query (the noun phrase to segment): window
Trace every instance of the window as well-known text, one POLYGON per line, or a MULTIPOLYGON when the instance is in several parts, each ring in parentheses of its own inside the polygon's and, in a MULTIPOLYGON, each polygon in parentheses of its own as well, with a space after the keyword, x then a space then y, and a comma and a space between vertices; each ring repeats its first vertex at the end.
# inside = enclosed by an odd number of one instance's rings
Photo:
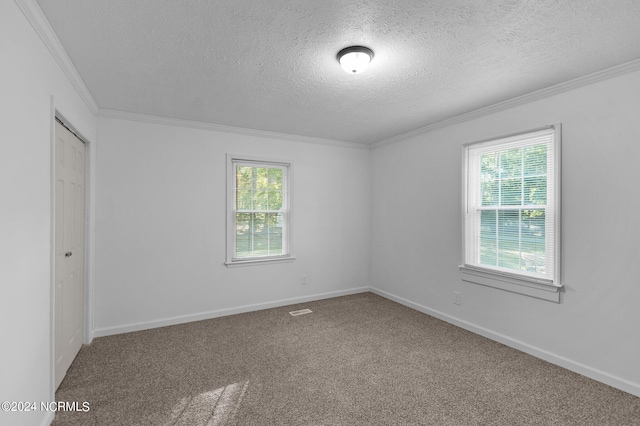
POLYGON ((492 285, 486 279, 492 276, 500 280, 500 287, 513 283, 534 287, 548 286, 547 291, 557 292, 559 271, 559 125, 540 130, 472 144, 465 146, 464 257, 463 272, 472 273, 485 278, 481 284, 492 285))
POLYGON ((292 260, 291 249, 291 228, 290 193, 291 163, 266 161, 228 156, 227 167, 228 176, 227 201, 227 265, 272 261, 292 260))

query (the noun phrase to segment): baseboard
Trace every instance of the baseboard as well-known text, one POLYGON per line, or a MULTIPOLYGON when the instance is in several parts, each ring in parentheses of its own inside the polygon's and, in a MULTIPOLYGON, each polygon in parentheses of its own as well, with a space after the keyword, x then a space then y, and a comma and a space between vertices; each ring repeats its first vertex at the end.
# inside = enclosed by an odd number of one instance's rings
POLYGON ((368 286, 331 292, 321 293, 300 297, 277 300, 263 303, 246 305, 230 308, 168 318, 160 320, 130 324, 120 326, 95 329, 92 334, 93 337, 100 337, 137 331, 191 322, 238 314, 266 309, 290 305, 343 296, 366 292, 370 291, 368 286))
POLYGON ((54 421, 55 417, 55 412, 49 411, 40 423, 40 425, 45 426, 50 426, 53 421, 54 421))
POLYGON ((371 287, 370 291, 380 296, 439 319, 500 343, 562 367, 574 372, 616 388, 636 396, 640 397, 640 384, 615 376, 556 354, 550 352, 466 321, 454 317, 379 289, 371 287))
MULTIPOLYGON (((361 287, 345 290, 315 294, 306 296, 277 300, 263 303, 246 305, 196 314, 180 316, 159 320, 98 329, 92 332, 93 337, 99 337, 125 333, 209 319, 278 307, 355 294, 369 291, 373 293, 477 334, 585 376, 634 395, 640 397, 640 384, 612 375, 589 366, 531 345, 466 321, 457 318, 374 287, 361 287)), ((48 423, 42 423, 47 425, 53 420, 52 416, 48 423)))

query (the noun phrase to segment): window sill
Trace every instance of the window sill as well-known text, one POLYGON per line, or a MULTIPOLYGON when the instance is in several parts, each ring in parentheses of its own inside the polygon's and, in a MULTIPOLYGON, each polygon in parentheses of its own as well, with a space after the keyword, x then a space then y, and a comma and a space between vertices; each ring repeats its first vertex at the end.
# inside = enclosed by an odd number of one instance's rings
POLYGON ((462 273, 462 281, 486 286, 507 291, 532 297, 557 303, 560 303, 560 297, 562 286, 554 284, 542 284, 529 280, 493 273, 491 271, 481 270, 462 265, 458 267, 462 273))
POLYGON ((253 266, 267 264, 284 263, 293 262, 295 259, 295 257, 284 257, 280 258, 256 259, 246 260, 228 261, 224 264, 229 268, 239 267, 246 266, 253 266))

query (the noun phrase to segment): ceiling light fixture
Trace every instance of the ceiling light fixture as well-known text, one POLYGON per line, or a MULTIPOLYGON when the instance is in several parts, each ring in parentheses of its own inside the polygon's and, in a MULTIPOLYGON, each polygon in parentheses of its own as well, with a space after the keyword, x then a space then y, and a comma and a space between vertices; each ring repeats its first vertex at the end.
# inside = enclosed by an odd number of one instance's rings
POLYGON ((337 59, 344 70, 348 73, 353 74, 362 72, 367 67, 374 56, 374 54, 372 50, 366 47, 360 46, 351 46, 339 51, 337 55, 337 59))

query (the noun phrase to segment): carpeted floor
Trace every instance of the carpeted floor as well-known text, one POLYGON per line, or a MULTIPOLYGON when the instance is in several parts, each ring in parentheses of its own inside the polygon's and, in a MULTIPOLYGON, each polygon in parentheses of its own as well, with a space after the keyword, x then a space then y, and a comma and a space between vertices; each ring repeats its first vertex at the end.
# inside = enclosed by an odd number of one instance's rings
POLYGON ((640 399, 370 293, 354 295, 168 327, 101 338, 82 348, 55 396, 57 401, 90 402, 89 412, 58 412, 54 425, 509 425, 640 425, 640 399), (287 312, 309 307, 314 313, 293 317, 287 312))

